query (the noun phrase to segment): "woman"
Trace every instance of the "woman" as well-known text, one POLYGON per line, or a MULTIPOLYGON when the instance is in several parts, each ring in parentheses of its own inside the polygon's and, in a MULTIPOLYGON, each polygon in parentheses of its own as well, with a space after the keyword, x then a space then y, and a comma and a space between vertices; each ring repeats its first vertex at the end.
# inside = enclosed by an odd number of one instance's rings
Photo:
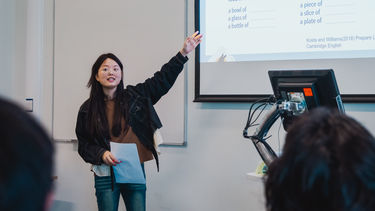
POLYGON ((95 185, 97 201, 99 210, 117 210, 120 193, 123 197, 127 211, 140 210, 145 210, 145 200, 146 184, 115 184, 114 179, 112 166, 120 163, 110 151, 110 141, 124 143, 135 143, 137 147, 140 160, 144 169, 143 162, 155 159, 159 170, 158 155, 156 151, 153 137, 156 130, 161 127, 161 123, 153 106, 172 86, 183 68, 184 63, 188 60, 187 56, 201 42, 202 36, 196 32, 186 39, 181 50, 167 63, 162 66, 161 70, 155 73, 153 77, 135 86, 127 86, 124 90, 123 79, 123 67, 121 61, 114 55, 110 53, 99 56, 92 68, 92 73, 87 87, 91 87, 90 97, 81 105, 78 115, 76 129, 76 133, 78 140, 78 151, 81 157, 87 162, 93 164, 92 169, 95 176, 95 185))

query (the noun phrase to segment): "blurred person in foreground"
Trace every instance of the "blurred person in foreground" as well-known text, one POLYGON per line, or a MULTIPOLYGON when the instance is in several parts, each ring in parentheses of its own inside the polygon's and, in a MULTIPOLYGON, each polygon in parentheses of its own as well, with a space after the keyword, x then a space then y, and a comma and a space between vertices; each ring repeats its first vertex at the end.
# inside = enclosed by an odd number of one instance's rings
POLYGON ((299 117, 288 130, 282 155, 270 164, 265 180, 266 207, 268 211, 302 211, 366 211, 375 209, 375 141, 370 132, 354 119, 336 111, 322 107, 313 110, 299 117))
POLYGON ((52 185, 53 159, 54 147, 49 136, 36 120, 19 107, 11 102, 0 99, 0 210, 8 211, 41 211, 49 210, 52 200, 52 185))

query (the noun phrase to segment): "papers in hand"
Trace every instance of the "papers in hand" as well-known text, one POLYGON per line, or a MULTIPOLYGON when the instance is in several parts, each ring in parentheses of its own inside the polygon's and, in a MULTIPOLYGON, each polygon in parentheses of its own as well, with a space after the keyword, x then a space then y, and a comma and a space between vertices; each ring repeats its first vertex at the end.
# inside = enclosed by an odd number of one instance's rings
POLYGON ((132 143, 120 143, 110 142, 111 148, 111 153, 115 156, 117 160, 121 161, 121 163, 113 166, 116 183, 125 183, 146 184, 145 177, 142 169, 139 158, 136 144, 132 143))

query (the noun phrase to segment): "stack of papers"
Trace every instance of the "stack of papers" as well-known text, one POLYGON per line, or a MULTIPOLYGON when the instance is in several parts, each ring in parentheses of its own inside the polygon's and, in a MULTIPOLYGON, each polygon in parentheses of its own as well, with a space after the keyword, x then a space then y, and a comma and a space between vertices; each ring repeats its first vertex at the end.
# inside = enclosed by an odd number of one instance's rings
POLYGON ((120 143, 110 142, 111 148, 111 153, 122 163, 113 166, 116 183, 126 183, 145 184, 146 182, 144 172, 143 172, 139 158, 137 147, 135 143, 120 143))

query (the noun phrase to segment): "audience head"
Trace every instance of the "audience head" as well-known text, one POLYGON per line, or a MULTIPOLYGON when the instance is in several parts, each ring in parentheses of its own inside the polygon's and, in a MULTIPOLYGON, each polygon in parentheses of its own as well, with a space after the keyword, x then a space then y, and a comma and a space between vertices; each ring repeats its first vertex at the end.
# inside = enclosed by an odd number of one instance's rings
POLYGON ((18 211, 23 210, 34 211, 46 210, 51 198, 53 162, 53 155, 54 147, 49 137, 43 129, 31 116, 26 113, 19 107, 7 101, 0 99, 0 210, 7 210, 18 211))
POLYGON ((322 107, 313 110, 297 118, 288 130, 282 155, 270 164, 266 177, 265 188, 267 210, 272 211, 284 210, 293 211, 336 211, 373 210, 375 206, 375 139, 362 125, 352 118, 333 110, 322 107))

